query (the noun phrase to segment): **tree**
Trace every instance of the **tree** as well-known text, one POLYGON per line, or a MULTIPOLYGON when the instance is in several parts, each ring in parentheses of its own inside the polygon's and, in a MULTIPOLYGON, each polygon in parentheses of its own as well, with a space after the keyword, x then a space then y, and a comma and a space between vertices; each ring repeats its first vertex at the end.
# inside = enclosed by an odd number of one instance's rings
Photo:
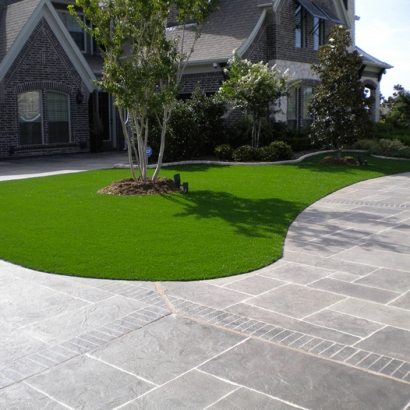
POLYGON ((280 97, 288 95, 288 89, 292 86, 290 83, 291 77, 287 71, 282 76, 275 66, 270 67, 262 62, 254 63, 245 59, 241 59, 235 50, 233 57, 228 62, 228 69, 224 70, 227 77, 220 88, 219 93, 230 102, 236 108, 243 110, 245 115, 249 115, 252 123, 252 146, 258 148, 262 119, 268 117, 271 111, 271 107, 276 104, 280 97))
POLYGON ((388 98, 387 100, 383 102, 383 106, 388 108, 388 112, 383 116, 386 122, 387 123, 391 124, 397 128, 405 128, 410 129, 410 92, 405 90, 401 85, 394 85, 394 91, 393 96, 388 98))
POLYGON ((346 144, 351 144, 369 133, 371 128, 369 100, 365 98, 361 84, 359 72, 362 66, 362 58, 357 51, 349 52, 348 49, 352 44, 349 30, 343 26, 334 26, 330 34, 329 43, 320 47, 318 53, 319 63, 312 65, 312 70, 319 75, 320 85, 314 88, 313 98, 308 108, 310 113, 314 119, 311 129, 311 137, 320 143, 332 146, 337 152, 337 157, 340 158, 342 148, 346 144))
MULTIPOLYGON (((187 62, 192 53, 195 42, 199 35, 198 28, 215 6, 216 0, 176 0, 172 2, 168 0, 76 0, 76 6, 81 8, 90 24, 85 24, 77 18, 78 23, 94 38, 99 45, 103 59, 103 77, 95 84, 113 95, 117 106, 124 136, 128 146, 128 155, 134 180, 138 180, 133 165, 133 155, 137 161, 140 177, 145 183, 147 180, 147 159, 146 152, 149 136, 149 119, 153 117, 161 129, 158 163, 151 181, 155 182, 161 168, 164 153, 167 125, 176 101, 180 82, 187 62), (170 32, 166 30, 171 3, 178 8, 177 22, 181 25, 170 32), (184 50, 187 30, 190 42, 188 50, 184 50), (195 21, 187 29, 186 21, 195 21)), ((77 16, 75 6, 68 6, 72 15, 77 16)))

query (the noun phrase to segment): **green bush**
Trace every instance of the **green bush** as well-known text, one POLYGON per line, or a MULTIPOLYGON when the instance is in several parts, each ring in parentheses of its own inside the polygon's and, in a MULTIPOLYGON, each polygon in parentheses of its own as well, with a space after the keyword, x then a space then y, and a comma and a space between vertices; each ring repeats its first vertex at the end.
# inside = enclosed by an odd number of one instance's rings
POLYGON ((396 139, 401 141, 404 145, 410 146, 410 130, 403 128, 396 128, 393 124, 380 122, 375 124, 374 125, 375 133, 377 139, 387 139, 394 140, 396 139))
POLYGON ((401 141, 397 140, 381 139, 376 147, 371 148, 370 153, 376 155, 380 155, 389 157, 406 158, 410 158, 410 147, 404 145, 401 141))
POLYGON ((273 162, 278 160, 279 159, 278 155, 279 155, 278 151, 275 146, 270 145, 269 146, 265 146, 258 149, 258 156, 260 161, 267 162, 273 162))
MULTIPOLYGON (((198 88, 193 93, 191 98, 185 101, 178 101, 170 118, 167 131, 164 158, 165 162, 185 160, 197 158, 201 156, 213 155, 216 145, 223 143, 226 138, 225 133, 225 126, 222 117, 225 112, 225 103, 218 97, 209 97, 198 88)), ((150 138, 149 143, 153 149, 154 153, 153 158, 157 158, 160 143, 160 131, 158 127, 154 125, 150 131, 150 138)), ((151 124, 156 124, 155 119, 151 119, 151 124)))
POLYGON ((289 160, 293 158, 293 154, 291 146, 286 143, 282 141, 275 141, 270 144, 270 145, 277 153, 277 159, 280 160, 289 160))
POLYGON ((370 139, 362 139, 364 140, 359 140, 355 143, 353 144, 352 148, 355 149, 364 150, 368 151, 378 146, 378 144, 376 140, 370 139))
POLYGON ((234 161, 239 162, 244 162, 257 161, 259 160, 259 156, 258 149, 255 148, 249 145, 244 145, 235 149, 232 156, 234 161))
POLYGON ((233 151, 232 147, 228 144, 224 144, 217 146, 214 151, 214 153, 218 158, 220 160, 224 161, 228 161, 232 160, 233 151))

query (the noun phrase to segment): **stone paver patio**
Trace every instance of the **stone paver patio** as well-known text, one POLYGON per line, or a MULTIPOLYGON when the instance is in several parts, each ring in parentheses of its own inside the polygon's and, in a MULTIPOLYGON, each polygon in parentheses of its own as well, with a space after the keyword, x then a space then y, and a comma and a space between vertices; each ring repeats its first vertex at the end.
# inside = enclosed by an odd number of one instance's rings
MULTIPOLYGON (((52 275, 26 269, 0 260, 0 409, 228 409, 397 410, 410 409, 410 173, 361 182, 343 189, 317 202, 300 214, 289 230, 282 259, 258 271, 233 277, 197 282, 166 282, 156 283, 100 280, 52 275)), ((85 155, 6 161, 0 162, 0 181, 54 172, 65 172, 108 167, 126 158, 124 153, 85 155)))

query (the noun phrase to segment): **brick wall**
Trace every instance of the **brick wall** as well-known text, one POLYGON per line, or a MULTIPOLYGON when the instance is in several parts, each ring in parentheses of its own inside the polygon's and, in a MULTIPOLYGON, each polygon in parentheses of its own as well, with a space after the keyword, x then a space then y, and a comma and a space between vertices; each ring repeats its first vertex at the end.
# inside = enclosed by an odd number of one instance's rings
MULTIPOLYGON (((295 10, 298 3, 294 0, 288 0, 282 4, 275 16, 272 29, 275 40, 275 46, 270 59, 274 59, 309 63, 313 63, 317 61, 317 52, 314 48, 313 37, 313 22, 312 18, 308 13, 306 18, 307 26, 306 30, 307 36, 307 43, 305 48, 299 48, 295 47, 295 10)), ((331 10, 336 14, 332 0, 316 0, 316 4, 325 6, 331 10)), ((325 26, 326 36, 328 36, 333 23, 326 21, 325 26)))
POLYGON ((22 49, 0 84, 0 158, 9 156, 10 147, 14 147, 15 151, 14 156, 22 156, 74 152, 82 151, 79 145, 80 141, 84 141, 89 148, 88 90, 46 21, 42 19, 33 31, 22 49), (32 146, 20 145, 18 133, 18 105, 17 101, 19 92, 40 90, 43 96, 42 116, 43 120, 43 144, 32 146), (71 142, 63 144, 48 144, 47 106, 45 102, 45 95, 47 91, 58 91, 69 95, 71 142), (77 103, 77 93, 80 88, 84 97, 82 104, 77 103))

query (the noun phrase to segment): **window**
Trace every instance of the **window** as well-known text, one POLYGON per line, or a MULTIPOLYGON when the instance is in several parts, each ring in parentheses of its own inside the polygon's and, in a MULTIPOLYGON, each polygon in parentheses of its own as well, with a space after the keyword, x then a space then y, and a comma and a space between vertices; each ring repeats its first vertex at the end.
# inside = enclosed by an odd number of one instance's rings
POLYGON ((41 98, 41 91, 30 91, 18 95, 18 106, 19 128, 19 141, 20 145, 27 145, 42 144, 42 121, 41 98))
POLYGON ((308 107, 312 99, 313 92, 313 88, 309 87, 304 87, 302 91, 303 91, 303 128, 307 127, 312 123, 313 119, 311 115, 310 115, 308 111, 308 107))
POLYGON ((316 50, 326 42, 326 34, 325 27, 326 29, 325 20, 315 17, 314 16, 313 21, 314 27, 313 25, 314 49, 316 50))
POLYGON ((39 90, 25 92, 18 95, 19 145, 31 145, 65 143, 70 143, 70 130, 69 95, 59 92, 51 91, 43 92, 39 90), (43 102, 45 100, 47 109, 43 112, 43 102), (45 129, 44 125, 49 125, 45 129), (48 133, 43 131, 48 129, 48 133))
POLYGON ((299 112, 298 108, 299 96, 298 89, 294 89, 292 90, 291 90, 289 95, 287 99, 287 117, 288 127, 292 129, 298 128, 298 112, 299 112))
POLYGON ((296 7, 295 14, 295 47, 301 48, 305 48, 307 45, 306 38, 307 40, 306 31, 306 12, 304 8, 299 5, 296 7))
MULTIPOLYGON (((74 41, 82 52, 86 52, 86 39, 84 30, 80 26, 77 22, 75 18, 66 12, 59 12, 59 15, 64 25, 67 29, 71 35, 74 41)), ((84 16, 80 16, 84 20, 84 16)))
POLYGON ((51 91, 47 91, 47 104, 48 126, 48 137, 49 143, 66 143, 70 141, 69 112, 69 104, 68 95, 62 93, 51 91))

